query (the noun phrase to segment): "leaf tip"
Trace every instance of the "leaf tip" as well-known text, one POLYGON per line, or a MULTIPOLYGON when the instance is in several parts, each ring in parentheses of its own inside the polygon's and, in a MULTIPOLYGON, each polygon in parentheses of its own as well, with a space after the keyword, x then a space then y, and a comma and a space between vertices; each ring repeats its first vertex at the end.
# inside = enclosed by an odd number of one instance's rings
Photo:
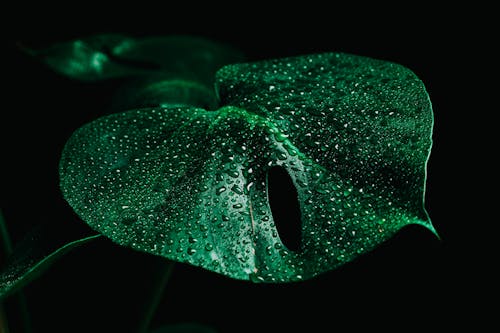
POLYGON ((415 222, 415 224, 420 225, 424 227, 432 233, 440 241, 442 241, 442 238, 432 223, 429 217, 426 218, 428 219, 423 220, 419 220, 415 222))

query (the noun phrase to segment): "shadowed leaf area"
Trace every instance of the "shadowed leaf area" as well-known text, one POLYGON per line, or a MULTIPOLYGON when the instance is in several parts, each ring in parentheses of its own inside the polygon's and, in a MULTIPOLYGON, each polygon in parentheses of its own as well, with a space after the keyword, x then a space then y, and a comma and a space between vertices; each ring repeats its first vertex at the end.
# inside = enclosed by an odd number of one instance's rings
POLYGON ((13 252, 8 258, 0 274, 0 300, 14 293, 19 290, 42 274, 61 257, 77 247, 81 246, 101 237, 101 235, 89 235, 68 242, 68 237, 55 236, 60 230, 52 230, 44 225, 33 230, 15 247, 13 252))
POLYGON ((156 329, 150 332, 152 333, 217 333, 217 331, 207 326, 195 323, 181 323, 168 325, 156 329))
POLYGON ((91 82, 113 79, 125 79, 128 83, 122 87, 117 99, 113 101, 113 110, 120 111, 130 108, 159 105, 166 101, 170 104, 180 104, 199 105, 205 108, 215 108, 217 101, 212 86, 216 71, 225 64, 240 62, 245 58, 240 52, 228 46, 202 38, 191 36, 155 36, 137 39, 117 34, 104 34, 53 45, 45 49, 30 51, 55 71, 63 75, 80 81, 91 82))

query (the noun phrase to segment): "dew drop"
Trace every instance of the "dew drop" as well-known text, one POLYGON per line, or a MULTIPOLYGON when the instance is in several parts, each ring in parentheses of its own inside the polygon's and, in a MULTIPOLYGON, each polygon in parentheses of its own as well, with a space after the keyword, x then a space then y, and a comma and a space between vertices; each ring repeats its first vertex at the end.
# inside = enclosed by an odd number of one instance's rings
POLYGON ((285 160, 287 159, 287 155, 285 153, 281 152, 280 151, 277 155, 278 159, 281 160, 285 160))
POLYGON ((257 273, 252 273, 248 275, 250 276, 249 277, 252 282, 256 283, 260 283, 264 281, 265 281, 263 277, 258 275, 257 273))
POLYGON ((231 176, 233 178, 238 178, 239 174, 237 171, 231 171, 227 172, 229 176, 231 176))
POLYGON ((317 193, 322 194, 328 194, 331 192, 327 189, 316 187, 315 190, 317 193))
POLYGON ((216 189, 216 194, 219 195, 226 191, 226 188, 223 186, 216 189))
POLYGON ((242 195, 243 193, 243 192, 240 187, 239 187, 236 185, 235 185, 230 189, 234 192, 239 195, 242 195))
POLYGON ((296 182, 298 186, 302 187, 306 187, 307 185, 308 184, 303 181, 299 179, 297 179, 296 182))
POLYGON ((275 138, 278 142, 282 142, 286 140, 288 137, 289 136, 281 132, 277 132, 274 136, 275 138))
POLYGON ((296 156, 297 154, 297 150, 290 144, 285 144, 283 145, 289 154, 289 155, 293 156, 296 156))

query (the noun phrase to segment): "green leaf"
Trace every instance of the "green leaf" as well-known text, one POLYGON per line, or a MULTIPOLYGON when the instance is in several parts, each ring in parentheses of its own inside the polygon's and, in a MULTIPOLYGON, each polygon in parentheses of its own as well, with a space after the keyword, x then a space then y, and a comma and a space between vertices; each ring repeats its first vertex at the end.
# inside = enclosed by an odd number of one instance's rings
POLYGON ((56 71, 71 78, 86 81, 91 81, 140 75, 161 74, 170 78, 182 78, 209 84, 213 84, 213 77, 217 69, 228 63, 237 62, 243 59, 241 53, 227 46, 198 37, 188 36, 164 36, 140 38, 134 38, 116 34, 105 34, 75 40, 64 43, 55 44, 45 49, 32 51, 35 55, 56 71))
POLYGON ((153 331, 150 333, 217 333, 217 331, 207 326, 195 323, 180 323, 178 324, 173 324, 164 326, 153 331))
POLYGON ((16 248, 5 266, 0 273, 0 301, 19 290, 32 281, 37 278, 59 259, 64 255, 76 248, 102 236, 96 235, 86 237, 69 242, 62 246, 58 247, 46 237, 41 237, 37 234, 33 234, 25 239, 21 245, 16 248))
POLYGON ((430 152, 433 117, 429 98, 421 81, 408 69, 393 63, 348 54, 329 53, 226 66, 217 73, 217 91, 222 107, 215 112, 193 107, 146 108, 103 117, 77 130, 65 146, 60 164, 61 187, 66 200, 91 227, 119 244, 174 260, 191 264, 238 279, 268 282, 285 282, 307 279, 337 267, 376 247, 406 225, 418 224, 434 231, 423 205, 427 160, 430 152), (276 228, 267 195, 267 171, 275 165, 287 170, 296 187, 301 211, 302 238, 300 251, 290 251, 283 243, 276 228))
POLYGON ((134 38, 116 34, 94 36, 53 45, 45 49, 31 52, 55 71, 67 77, 83 81, 96 81, 108 79, 126 78, 129 82, 118 91, 118 98, 113 101, 113 109, 121 111, 140 106, 155 106, 163 104, 189 104, 211 109, 216 108, 217 100, 213 87, 215 74, 218 69, 227 64, 243 61, 244 57, 240 52, 228 46, 198 37, 188 36, 166 36, 134 38))

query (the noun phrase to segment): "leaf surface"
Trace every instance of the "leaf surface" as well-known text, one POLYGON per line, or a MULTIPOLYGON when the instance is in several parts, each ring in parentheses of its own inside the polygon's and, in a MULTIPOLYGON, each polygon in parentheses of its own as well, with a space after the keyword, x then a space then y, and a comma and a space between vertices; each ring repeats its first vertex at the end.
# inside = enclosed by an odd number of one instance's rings
POLYGON ((217 74, 217 95, 222 106, 215 112, 193 107, 145 108, 102 117, 78 129, 67 143, 60 164, 61 187, 67 201, 90 226, 119 244, 181 262, 185 262, 238 279, 269 282, 285 282, 306 279, 335 268, 374 248, 406 225, 420 224, 434 231, 423 205, 427 160, 430 152, 433 121, 430 100, 421 81, 409 70, 394 63, 339 53, 321 54, 225 66, 217 74), (300 251, 289 251, 279 237, 267 195, 267 170, 277 166, 287 171, 296 187, 301 211, 302 237, 300 251))

